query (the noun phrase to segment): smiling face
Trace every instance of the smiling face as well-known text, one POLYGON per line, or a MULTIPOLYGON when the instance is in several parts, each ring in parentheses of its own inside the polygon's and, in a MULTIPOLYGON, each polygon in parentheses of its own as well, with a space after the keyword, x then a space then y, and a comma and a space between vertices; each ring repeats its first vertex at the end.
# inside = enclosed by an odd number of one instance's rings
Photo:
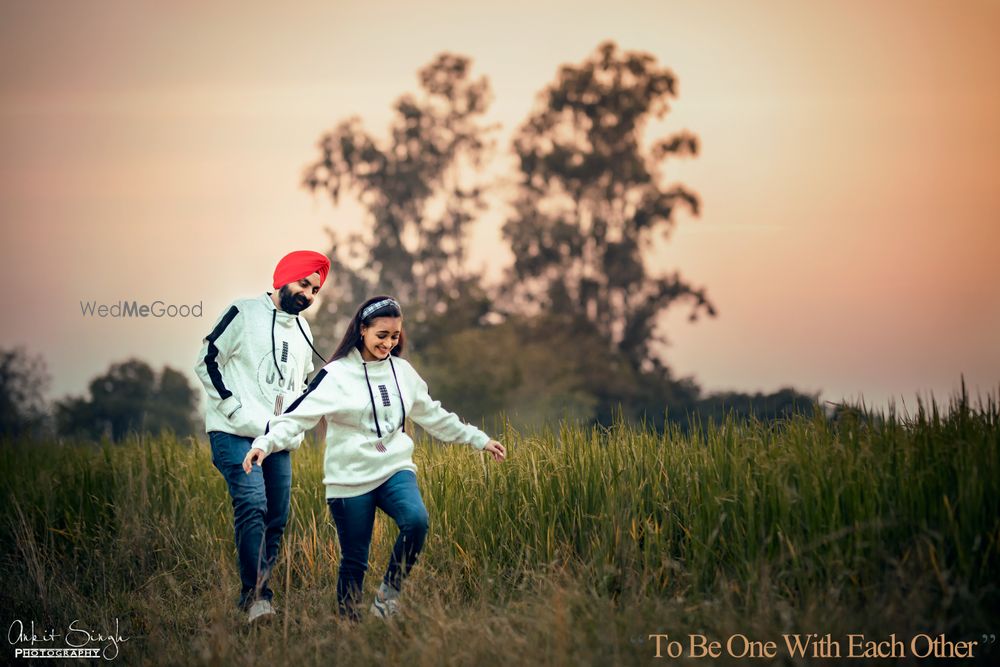
POLYGON ((314 273, 295 282, 286 284, 280 289, 278 297, 281 310, 287 313, 295 315, 312 305, 314 299, 320 288, 320 277, 318 273, 314 273))
POLYGON ((402 317, 395 317, 384 316, 374 318, 368 326, 362 324, 361 328, 362 344, 362 357, 367 361, 383 360, 388 357, 392 350, 398 344, 402 331, 402 317))

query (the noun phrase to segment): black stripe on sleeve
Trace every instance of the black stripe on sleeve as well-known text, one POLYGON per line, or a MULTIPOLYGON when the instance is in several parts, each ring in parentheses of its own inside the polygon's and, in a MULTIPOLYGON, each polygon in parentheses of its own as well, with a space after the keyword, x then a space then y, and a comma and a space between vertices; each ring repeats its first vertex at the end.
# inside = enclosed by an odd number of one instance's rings
MULTIPOLYGON (((326 369, 321 369, 311 382, 306 390, 285 410, 283 414, 288 414, 297 408, 306 396, 307 396, 318 387, 320 383, 327 373, 326 369)), ((265 429, 265 435, 269 434, 269 421, 265 429)))
POLYGON ((283 413, 285 414, 292 412, 302 401, 302 400, 318 387, 320 383, 327 373, 326 369, 321 369, 310 383, 308 387, 283 413))
POLYGON ((295 399, 285 412, 286 415, 293 410, 298 407, 302 400, 304 398, 310 394, 316 389, 326 376, 326 369, 324 368, 320 370, 309 384, 309 388, 304 391, 299 397, 295 399))
POLYGON ((204 360, 209 375, 213 384, 221 399, 225 400, 233 394, 227 389, 223 381, 217 360, 219 350, 214 343, 224 332, 239 312, 238 308, 233 304, 206 339, 208 343, 208 350, 204 360))

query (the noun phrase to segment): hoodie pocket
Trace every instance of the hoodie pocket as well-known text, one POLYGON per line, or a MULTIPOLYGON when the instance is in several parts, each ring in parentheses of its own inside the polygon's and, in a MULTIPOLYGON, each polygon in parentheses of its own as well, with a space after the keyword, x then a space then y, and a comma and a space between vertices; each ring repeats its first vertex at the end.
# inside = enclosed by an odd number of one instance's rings
POLYGON ((263 435, 265 426, 257 424, 252 415, 250 409, 246 406, 241 406, 232 415, 228 421, 233 432, 236 434, 255 437, 258 435, 263 435))

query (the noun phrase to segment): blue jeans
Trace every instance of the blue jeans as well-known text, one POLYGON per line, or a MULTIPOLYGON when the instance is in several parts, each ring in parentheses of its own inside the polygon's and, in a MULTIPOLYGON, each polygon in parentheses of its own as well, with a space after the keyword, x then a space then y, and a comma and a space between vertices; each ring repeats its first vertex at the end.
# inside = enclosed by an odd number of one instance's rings
POLYGON ((342 615, 357 620, 363 580, 368 566, 368 558, 376 507, 381 509, 394 520, 400 530, 383 581, 399 591, 404 579, 415 564, 423 547, 428 529, 428 515, 416 483, 416 476, 412 470, 403 470, 396 473, 374 490, 362 495, 348 498, 331 498, 327 500, 336 527, 341 550, 341 557, 337 585, 338 612, 342 615))
POLYGON ((213 463, 226 480, 234 511, 234 528, 241 583, 241 590, 238 606, 245 610, 257 599, 271 600, 274 594, 268 586, 268 580, 278 555, 281 540, 288 516, 290 503, 291 467, 289 451, 278 451, 267 456, 261 466, 253 465, 250 474, 245 473, 242 466, 245 457, 250 449, 253 439, 222 432, 214 431, 209 433, 213 463))

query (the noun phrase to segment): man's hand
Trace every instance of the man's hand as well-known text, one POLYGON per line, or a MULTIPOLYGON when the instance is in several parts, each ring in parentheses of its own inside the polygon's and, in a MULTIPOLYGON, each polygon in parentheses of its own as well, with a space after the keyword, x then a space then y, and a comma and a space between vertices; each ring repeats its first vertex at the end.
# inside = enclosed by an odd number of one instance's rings
POLYGON ((489 452, 491 454, 495 461, 501 462, 505 460, 506 456, 506 449, 501 443, 495 440, 490 440, 485 446, 483 451, 489 452))
POLYGON ((255 463, 259 466, 261 466, 263 460, 266 456, 265 452, 258 448, 251 448, 244 459, 243 468, 246 474, 250 474, 253 464, 255 463))

